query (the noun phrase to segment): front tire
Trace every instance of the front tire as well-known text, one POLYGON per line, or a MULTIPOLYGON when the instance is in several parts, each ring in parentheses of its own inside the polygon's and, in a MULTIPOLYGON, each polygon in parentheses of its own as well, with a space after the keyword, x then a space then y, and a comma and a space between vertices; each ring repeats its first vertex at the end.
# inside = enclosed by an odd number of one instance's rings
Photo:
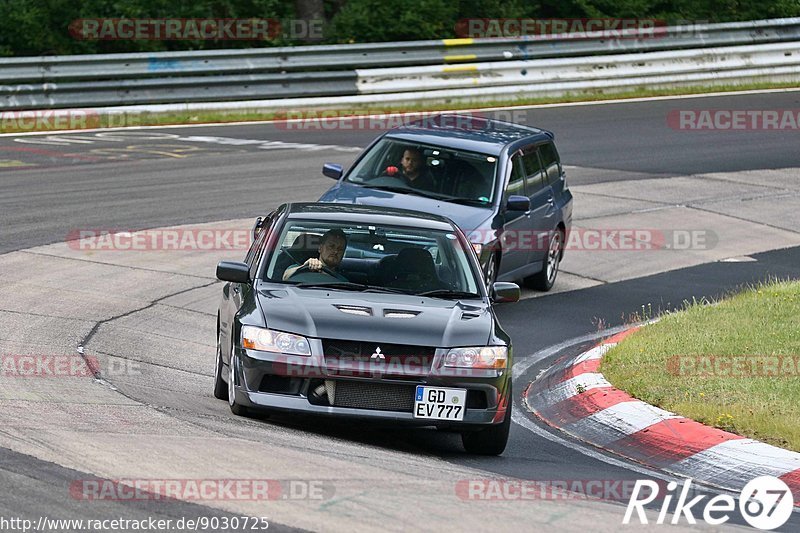
POLYGON ((222 359, 221 346, 221 335, 218 328, 217 334, 216 357, 214 379, 214 397, 220 400, 228 400, 228 389, 226 384, 222 377, 224 367, 222 359))
POLYGON ((488 291, 491 291, 492 286, 497 279, 498 269, 498 262, 496 253, 492 253, 488 259, 484 273, 484 280, 488 291))
POLYGON ((480 455, 498 455, 502 454, 507 445, 510 430, 512 407, 512 400, 511 389, 509 385, 508 398, 508 403, 503 421, 499 424, 478 431, 468 432, 464 432, 461 434, 463 446, 468 453, 480 455))
POLYGON ((236 366, 235 361, 235 356, 232 350, 229 366, 229 372, 227 389, 228 391, 228 400, 230 409, 233 414, 239 416, 247 416, 248 412, 247 408, 236 402, 235 391, 235 370, 236 366))
POLYGON ((545 292, 551 290, 555 282, 558 273, 563 250, 564 234, 560 229, 556 229, 550 238, 547 255, 546 255, 542 269, 539 273, 524 279, 524 285, 529 288, 545 292))

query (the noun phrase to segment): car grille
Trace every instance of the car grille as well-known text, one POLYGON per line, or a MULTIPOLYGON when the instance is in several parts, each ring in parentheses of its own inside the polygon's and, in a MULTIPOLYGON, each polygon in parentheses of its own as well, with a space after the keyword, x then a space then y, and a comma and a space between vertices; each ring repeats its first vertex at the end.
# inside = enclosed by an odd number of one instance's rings
POLYGON ((430 371, 435 351, 434 347, 331 339, 323 339, 323 352, 329 373, 334 375, 369 376, 378 373, 386 376, 421 375, 430 371))
POLYGON ((415 385, 350 381, 340 381, 326 380, 325 384, 329 400, 333 406, 341 407, 393 411, 412 412, 415 399, 415 385))

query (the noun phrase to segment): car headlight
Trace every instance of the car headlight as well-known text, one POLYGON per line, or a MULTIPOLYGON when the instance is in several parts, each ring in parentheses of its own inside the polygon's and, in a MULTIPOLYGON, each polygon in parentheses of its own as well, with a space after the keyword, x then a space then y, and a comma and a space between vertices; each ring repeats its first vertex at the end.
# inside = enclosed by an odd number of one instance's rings
POLYGON ((448 367, 459 367, 481 369, 498 369, 505 368, 507 363, 507 346, 489 346, 487 347, 475 347, 453 348, 445 355, 444 365, 448 367))
POLYGON ((282 332, 251 326, 243 326, 241 334, 242 336, 242 348, 295 355, 311 356, 309 341, 305 337, 289 333, 282 332))
POLYGON ((478 257, 480 257, 482 251, 483 245, 478 243, 471 243, 472 246, 474 250, 478 257))

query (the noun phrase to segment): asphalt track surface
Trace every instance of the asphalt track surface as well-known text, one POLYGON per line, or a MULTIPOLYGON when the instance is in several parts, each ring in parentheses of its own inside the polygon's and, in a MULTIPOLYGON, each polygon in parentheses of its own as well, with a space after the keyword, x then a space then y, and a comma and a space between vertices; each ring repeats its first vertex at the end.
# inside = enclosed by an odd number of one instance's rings
MULTIPOLYGON (((332 183, 317 172, 323 161, 331 160, 330 146, 336 146, 336 161, 347 164, 358 152, 345 147, 363 147, 377 131, 298 131, 267 124, 162 129, 156 131, 181 138, 205 136, 322 145, 324 149, 265 150, 254 145, 231 145, 218 142, 177 140, 173 137, 154 139, 92 140, 91 134, 76 134, 79 142, 21 143, 13 137, 0 137, 0 159, 15 162, 0 168, 0 221, 3 231, 0 253, 61 241, 72 228, 143 228, 255 216, 284 201, 314 199, 332 183)), ((670 111, 684 109, 788 109, 800 107, 800 92, 779 93, 525 110, 523 121, 555 131, 564 163, 598 170, 573 177, 573 185, 702 173, 800 166, 797 132, 688 132, 669 129, 665 118, 670 111)), ((655 313, 680 307, 686 299, 718 297, 769 276, 800 278, 800 247, 757 254, 755 262, 711 263, 498 307, 501 322, 513 338, 518 363, 548 347, 623 323, 648 303, 655 313)), ((345 423, 291 421, 277 418, 274 423, 387 449, 431 455, 492 474, 525 479, 640 479, 648 475, 614 460, 604 461, 584 453, 585 447, 560 434, 555 441, 542 435, 549 432, 526 413, 520 414, 539 429, 535 432, 513 423, 508 448, 500 458, 486 458, 463 455, 456 435, 422 430, 402 430, 345 423)), ((0 513, 36 517, 46 509, 52 515, 86 515, 86 506, 51 497, 52 491, 86 475, 7 450, 0 450, 0 485, 15 488, 0 498, 0 513)), ((92 511, 98 515, 222 516, 221 512, 183 501, 151 508, 145 503, 97 502, 92 511)), ((538 360, 515 380, 516 397, 554 355, 538 360)), ((566 346, 560 353, 576 353, 591 343, 587 340, 566 346)), ((800 520, 796 512, 783 530, 799 530, 800 520)))
MULTIPOLYGON (((0 176, 0 225, 3 229, 0 253, 63 240, 69 228, 142 228, 256 216, 282 201, 315 199, 333 183, 320 175, 321 164, 330 158, 346 165, 358 152, 332 154, 303 150, 264 150, 255 145, 231 145, 144 138, 153 132, 179 137, 206 136, 363 148, 380 132, 369 127, 359 130, 321 130, 312 123, 283 126, 268 124, 164 129, 101 135, 116 140, 104 142, 92 134, 72 134, 73 142, 33 138, 0 137, 0 176)), ((503 113, 502 117, 554 131, 563 162, 569 165, 596 169, 592 173, 568 179, 575 185, 621 180, 658 178, 714 172, 799 167, 798 131, 682 131, 668 127, 668 113, 688 109, 791 109, 800 107, 800 92, 775 93, 586 106, 541 108, 503 113)))

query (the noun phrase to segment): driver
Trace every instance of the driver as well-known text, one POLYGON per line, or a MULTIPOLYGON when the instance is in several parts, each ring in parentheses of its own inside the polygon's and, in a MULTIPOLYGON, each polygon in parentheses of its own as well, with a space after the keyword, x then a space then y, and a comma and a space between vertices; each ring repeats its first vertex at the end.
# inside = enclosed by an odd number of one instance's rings
POLYGON ((306 268, 313 272, 319 272, 323 269, 342 281, 347 281, 347 278, 342 275, 338 270, 340 264, 344 255, 347 244, 347 238, 344 232, 337 227, 326 232, 321 238, 318 250, 319 254, 319 258, 309 258, 306 262, 301 265, 295 264, 287 268, 283 275, 283 280, 287 280, 301 269, 306 268))
MULTIPOLYGON (((425 163, 425 159, 422 151, 414 147, 409 147, 403 153, 400 163, 399 175, 395 176, 402 180, 409 186, 416 189, 432 191, 434 187, 433 179, 429 170, 425 163)), ((394 167, 388 167, 394 170, 390 175, 394 176, 399 170, 394 167)))

